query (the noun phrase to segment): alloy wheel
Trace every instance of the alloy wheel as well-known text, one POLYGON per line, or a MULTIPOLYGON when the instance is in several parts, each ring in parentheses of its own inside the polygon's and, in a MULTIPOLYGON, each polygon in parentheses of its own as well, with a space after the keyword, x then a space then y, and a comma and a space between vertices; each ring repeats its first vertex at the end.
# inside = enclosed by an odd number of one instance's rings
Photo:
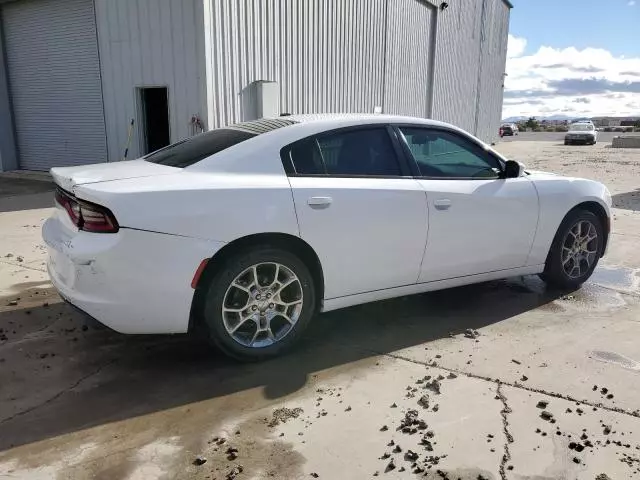
POLYGON ((573 225, 569 230, 566 235, 562 245, 562 252, 561 257, 563 270, 569 278, 576 279, 581 277, 588 272, 597 260, 599 243, 598 234, 595 225, 588 220, 580 220, 573 225))
POLYGON ((289 268, 281 264, 269 262, 252 265, 236 276, 227 289, 222 303, 222 317, 225 329, 231 338, 242 346, 252 348, 262 348, 275 344, 291 332, 301 314, 303 305, 303 294, 302 285, 297 275, 289 268))

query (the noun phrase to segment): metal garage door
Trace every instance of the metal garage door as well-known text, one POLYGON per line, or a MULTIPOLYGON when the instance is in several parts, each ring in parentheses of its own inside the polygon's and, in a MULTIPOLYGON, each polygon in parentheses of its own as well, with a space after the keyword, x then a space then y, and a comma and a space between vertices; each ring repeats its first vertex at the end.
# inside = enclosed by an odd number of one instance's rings
POLYGON ((45 170, 55 166, 66 166, 106 161, 107 153, 100 73, 93 0, 20 0, 3 5, 2 9, 7 65, 20 165, 22 169, 45 170))

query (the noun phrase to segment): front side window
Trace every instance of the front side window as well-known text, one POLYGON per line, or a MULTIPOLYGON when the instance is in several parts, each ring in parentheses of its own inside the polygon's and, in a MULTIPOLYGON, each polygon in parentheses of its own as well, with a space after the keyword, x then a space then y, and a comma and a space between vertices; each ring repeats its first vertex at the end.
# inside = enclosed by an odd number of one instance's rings
POLYGON ((399 127, 401 132, 418 166, 421 176, 441 178, 498 178, 500 171, 499 164, 497 160, 463 137, 446 131, 411 127, 399 127))

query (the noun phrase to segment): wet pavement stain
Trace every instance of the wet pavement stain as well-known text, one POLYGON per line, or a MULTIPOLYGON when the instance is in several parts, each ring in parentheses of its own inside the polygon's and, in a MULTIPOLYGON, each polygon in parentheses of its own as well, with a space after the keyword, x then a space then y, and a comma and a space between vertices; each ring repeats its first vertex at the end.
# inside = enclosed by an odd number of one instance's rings
POLYGON ((597 267, 589 281, 591 283, 618 290, 631 291, 639 290, 640 276, 638 270, 624 267, 608 266, 601 265, 597 267))
POLYGON ((631 370, 640 371, 640 363, 630 358, 620 354, 614 352, 604 351, 592 351, 589 356, 590 358, 606 363, 617 365, 623 368, 631 370))

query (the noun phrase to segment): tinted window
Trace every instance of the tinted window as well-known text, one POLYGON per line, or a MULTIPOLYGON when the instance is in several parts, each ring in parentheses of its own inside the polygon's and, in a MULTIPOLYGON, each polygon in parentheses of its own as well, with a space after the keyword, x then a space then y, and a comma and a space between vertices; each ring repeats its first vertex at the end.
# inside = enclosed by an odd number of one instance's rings
POLYGON ((435 177, 464 178, 496 178, 500 172, 498 161, 465 138, 445 131, 400 127, 401 131, 413 156, 417 163, 422 176, 435 177))
POLYGON ((292 164, 294 173, 301 174, 324 174, 325 171, 321 155, 315 138, 310 138, 295 143, 290 149, 288 153, 292 164))
POLYGON ((401 176, 401 172, 390 137, 386 128, 374 128, 370 129, 364 129, 340 131, 319 137, 318 144, 327 173, 331 175, 376 176, 401 176))
POLYGON ((218 129, 203 133, 168 146, 151 153, 143 158, 147 161, 164 165, 183 168, 194 164, 212 155, 256 136, 255 134, 233 129, 218 129))

